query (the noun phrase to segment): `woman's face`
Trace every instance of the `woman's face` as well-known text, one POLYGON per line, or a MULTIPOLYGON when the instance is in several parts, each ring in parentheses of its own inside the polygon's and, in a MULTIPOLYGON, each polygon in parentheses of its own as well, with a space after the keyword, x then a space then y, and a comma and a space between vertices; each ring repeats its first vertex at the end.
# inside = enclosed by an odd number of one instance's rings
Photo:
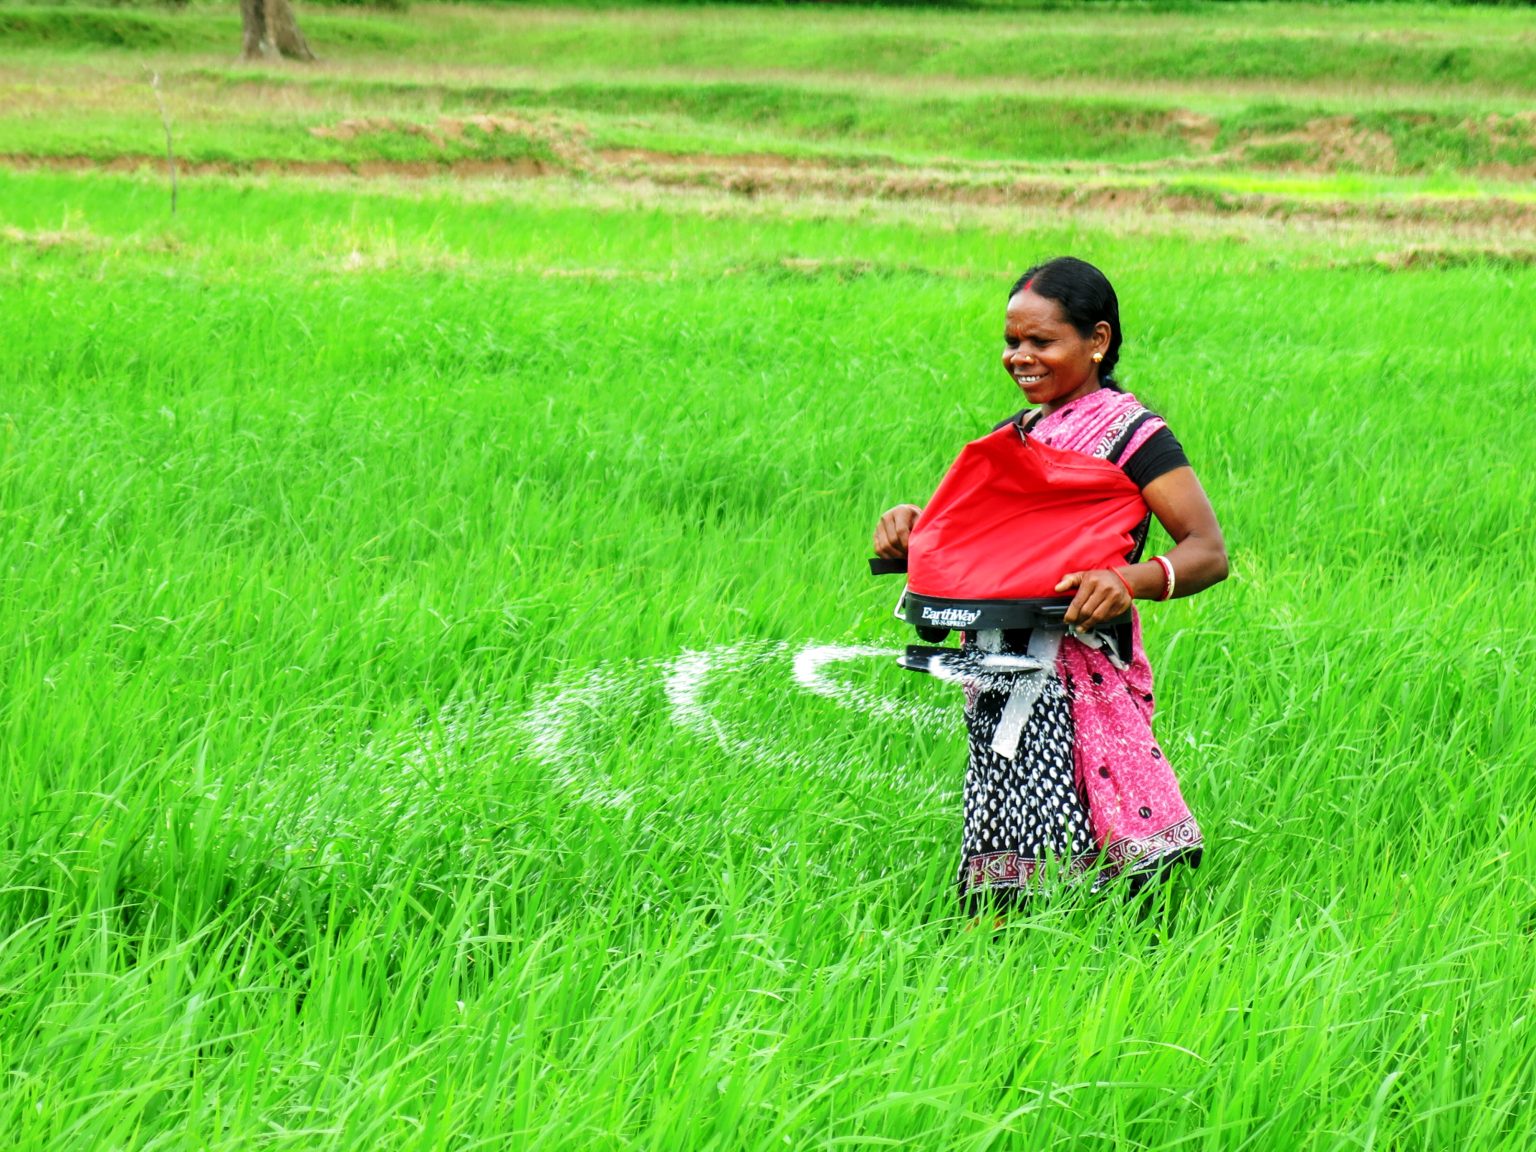
POLYGON ((1031 403, 1043 407, 1047 413, 1099 388, 1098 365, 1093 359, 1093 354, 1107 352, 1111 328, 1102 320, 1088 338, 1082 337, 1064 315, 1058 302, 1025 290, 1013 295, 1007 306, 1003 365, 1031 403))

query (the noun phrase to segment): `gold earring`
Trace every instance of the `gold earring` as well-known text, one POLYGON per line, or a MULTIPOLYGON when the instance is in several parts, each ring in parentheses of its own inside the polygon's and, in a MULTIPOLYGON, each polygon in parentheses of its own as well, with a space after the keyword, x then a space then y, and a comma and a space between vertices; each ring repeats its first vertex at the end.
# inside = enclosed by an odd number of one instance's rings
POLYGON ((1102 362, 1104 355, 1101 351, 1093 353, 1091 358, 1096 364, 1102 362))

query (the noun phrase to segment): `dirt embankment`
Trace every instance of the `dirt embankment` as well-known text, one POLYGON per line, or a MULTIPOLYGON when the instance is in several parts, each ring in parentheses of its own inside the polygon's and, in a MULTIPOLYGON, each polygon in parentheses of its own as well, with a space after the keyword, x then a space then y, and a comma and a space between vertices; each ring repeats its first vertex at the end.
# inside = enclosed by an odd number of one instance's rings
POLYGON ((581 167, 589 155, 586 127, 554 119, 535 119, 509 114, 484 114, 458 117, 443 115, 428 123, 381 116, 345 119, 332 125, 312 126, 308 131, 314 138, 342 142, 368 141, 375 147, 394 141, 420 141, 438 155, 421 161, 430 164, 434 158, 449 164, 471 159, 536 160, 548 167, 581 167))
MULTIPOLYGON (((984 206, 1139 211, 1330 220, 1366 220, 1410 226, 1416 223, 1490 225, 1521 233, 1536 233, 1536 203, 1495 197, 1339 198, 1241 194, 1202 188, 1170 168, 1164 183, 1118 180, 1112 167, 1074 177, 1021 175, 1000 165, 949 164, 927 168, 884 162, 851 162, 758 153, 739 155, 658 152, 639 148, 593 150, 579 128, 514 117, 474 116, 411 124, 383 118, 352 119, 310 130, 318 138, 345 141, 384 135, 418 140, 434 149, 431 158, 335 160, 178 161, 183 175, 241 176, 249 174, 347 180, 421 180, 439 178, 494 181, 573 176, 612 187, 647 188, 678 194, 707 191, 751 198, 865 200, 984 206)), ((165 159, 157 156, 39 156, 0 154, 0 164, 19 169, 164 171, 165 159)), ((1385 143, 1358 138, 1351 126, 1309 127, 1308 141, 1326 143, 1336 159, 1384 155, 1385 143)))

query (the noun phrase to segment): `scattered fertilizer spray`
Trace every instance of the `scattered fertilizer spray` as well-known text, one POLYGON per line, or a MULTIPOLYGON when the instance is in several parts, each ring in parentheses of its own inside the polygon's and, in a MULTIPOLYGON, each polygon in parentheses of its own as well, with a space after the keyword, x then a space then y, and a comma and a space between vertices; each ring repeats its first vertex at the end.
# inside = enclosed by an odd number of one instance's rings
POLYGON ((751 641, 680 652, 671 658, 612 661, 564 674, 538 688, 522 708, 485 698, 462 698, 402 729, 378 733, 361 746, 316 765, 304 795, 277 799, 278 823, 289 851, 313 862, 343 863, 389 828, 462 825, 467 833, 480 818, 462 806, 463 781, 525 772, 530 761, 543 767, 550 785, 567 800, 595 810, 634 811, 646 790, 666 786, 664 773, 622 755, 630 733, 649 719, 688 743, 712 745, 743 772, 858 780, 887 793, 943 803, 953 800, 956 786, 922 759, 910 763, 885 757, 850 763, 844 741, 809 741, 803 723, 783 724, 784 706, 811 699, 884 722, 904 722, 946 735, 959 731, 958 709, 904 700, 881 689, 873 674, 900 654, 894 648, 751 641))

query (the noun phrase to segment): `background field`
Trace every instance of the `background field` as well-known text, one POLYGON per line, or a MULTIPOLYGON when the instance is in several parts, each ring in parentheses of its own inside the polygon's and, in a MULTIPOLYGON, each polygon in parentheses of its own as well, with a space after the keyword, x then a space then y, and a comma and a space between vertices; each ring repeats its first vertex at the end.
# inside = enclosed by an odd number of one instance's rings
POLYGON ((302 11, 320 65, 234 65, 235 20, 221 9, 0 7, 0 268, 0 1127, 18 1148, 482 1148, 1528 1148, 1535 1079, 1536 867, 1531 541, 1536 32, 1520 10, 1222 5, 1216 8, 944 13, 718 9, 302 11), (1005 286, 1026 263, 1064 251, 1101 263, 1118 283, 1128 332, 1122 377, 1178 430, 1224 522, 1235 574, 1214 592, 1145 612, 1161 693, 1158 726, 1209 841, 1206 865, 1148 904, 1065 898, 992 933, 969 931, 952 903, 963 751, 956 695, 871 653, 906 641, 863 563, 874 516, 895 500, 923 498, 959 444, 1017 405, 996 360, 1005 286), (171 216, 155 72, 177 137, 181 187, 171 216))

